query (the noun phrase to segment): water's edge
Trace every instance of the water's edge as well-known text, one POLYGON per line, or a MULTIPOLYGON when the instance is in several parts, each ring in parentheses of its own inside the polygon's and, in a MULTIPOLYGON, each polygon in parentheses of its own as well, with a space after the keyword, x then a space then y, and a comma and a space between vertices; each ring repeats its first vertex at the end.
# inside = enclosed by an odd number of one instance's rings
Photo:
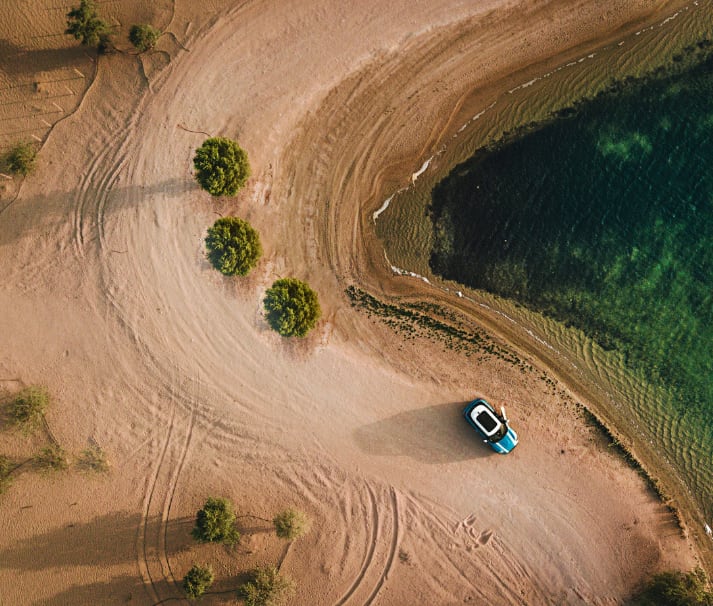
POLYGON ((704 535, 705 513, 700 504, 681 481, 675 463, 663 457, 638 425, 635 417, 628 413, 623 395, 634 386, 648 397, 656 397, 655 389, 636 373, 622 372, 622 361, 616 352, 606 352, 578 330, 567 329, 512 302, 435 277, 428 266, 431 225, 425 215, 432 187, 454 167, 487 142, 511 136, 519 129, 550 118, 583 98, 588 98, 631 77, 640 77, 663 66, 677 63, 684 51, 711 31, 713 20, 709 4, 695 2, 684 9, 611 45, 585 55, 509 88, 479 107, 436 152, 428 156, 411 176, 410 184, 390 195, 373 215, 377 234, 384 245, 384 256, 393 273, 422 280, 449 294, 456 305, 478 306, 492 331, 513 340, 546 364, 558 369, 564 382, 574 386, 586 401, 595 403, 594 410, 604 423, 614 428, 613 435, 640 459, 646 469, 653 470, 674 497, 673 504, 683 507, 693 536, 710 554, 711 548, 704 535), (401 235, 407 224, 411 238, 405 242, 401 235))

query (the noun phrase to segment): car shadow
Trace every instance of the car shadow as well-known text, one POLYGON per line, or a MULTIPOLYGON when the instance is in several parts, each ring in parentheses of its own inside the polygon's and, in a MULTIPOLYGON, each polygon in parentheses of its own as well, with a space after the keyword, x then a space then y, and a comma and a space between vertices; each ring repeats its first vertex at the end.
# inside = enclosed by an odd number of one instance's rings
POLYGON ((399 413, 391 417, 357 428, 354 432, 354 438, 360 449, 366 453, 381 456, 406 456, 423 463, 439 464, 494 456, 498 456, 467 423, 461 413, 467 402, 462 401, 435 405, 399 413))

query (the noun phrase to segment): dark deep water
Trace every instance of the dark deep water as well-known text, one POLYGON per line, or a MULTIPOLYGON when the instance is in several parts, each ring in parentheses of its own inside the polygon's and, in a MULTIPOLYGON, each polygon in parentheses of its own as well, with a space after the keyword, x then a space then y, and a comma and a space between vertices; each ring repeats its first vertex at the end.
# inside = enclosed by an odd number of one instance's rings
POLYGON ((430 261, 433 272, 466 285, 507 297, 583 331, 606 348, 622 353, 628 367, 667 394, 658 402, 652 402, 642 415, 659 446, 667 452, 708 516, 713 512, 713 197, 713 58, 684 71, 624 85, 618 90, 579 105, 575 111, 505 143, 479 151, 434 188, 430 211, 434 226, 435 242, 430 261))

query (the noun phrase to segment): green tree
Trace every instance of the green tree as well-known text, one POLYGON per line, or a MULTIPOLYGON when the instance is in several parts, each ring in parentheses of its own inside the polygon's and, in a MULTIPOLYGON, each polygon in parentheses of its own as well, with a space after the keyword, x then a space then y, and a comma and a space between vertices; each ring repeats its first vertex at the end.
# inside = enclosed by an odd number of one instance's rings
POLYGON ((161 34, 160 30, 155 28, 149 24, 134 24, 129 31, 129 39, 133 46, 141 52, 144 52, 154 47, 158 40, 161 34))
POLYGON ((208 497, 203 509, 197 511, 196 524, 192 532, 193 539, 202 542, 220 542, 231 545, 237 543, 240 539, 240 534, 236 527, 236 516, 231 502, 223 498, 208 497))
POLYGON ((217 220, 213 226, 209 228, 206 243, 209 258, 213 266, 225 275, 237 275, 244 276, 255 266, 262 253, 262 249, 258 233, 248 222, 236 217, 225 217, 217 220))
POLYGON ((31 386, 22 390, 15 396, 10 405, 10 416, 14 423, 25 431, 29 431, 36 428, 43 422, 45 412, 49 404, 49 394, 45 388, 38 386, 31 386))
POLYGON ((244 598, 247 606, 278 606, 290 597, 295 591, 295 587, 293 581, 287 577, 280 574, 277 568, 268 566, 257 568, 251 572, 252 579, 240 587, 239 591, 239 595, 244 598))
POLYGON ((209 589, 214 580, 214 575, 211 566, 201 566, 194 564, 183 579, 183 587, 187 595, 190 599, 194 599, 203 595, 207 589, 209 589))
POLYGON ((22 142, 15 145, 6 156, 6 162, 11 172, 16 174, 20 174, 26 176, 32 172, 36 165, 37 150, 34 144, 27 142, 22 142))
POLYGON ((306 515, 301 511, 289 508, 277 514, 273 519, 274 526, 278 537, 289 540, 293 540, 302 536, 309 530, 309 521, 306 515))
POLYGON ((66 452, 62 447, 57 444, 53 444, 42 449, 34 458, 34 464, 41 470, 46 472, 61 471, 66 470, 69 466, 66 452))
POLYGON ((668 571, 655 575, 642 591, 630 601, 630 606, 713 606, 713 594, 706 589, 706 575, 701 568, 685 573, 678 571, 668 571))
POLYGON ((73 8, 67 15, 67 28, 65 33, 80 41, 82 45, 91 46, 95 46, 106 45, 110 31, 108 24, 98 16, 93 0, 81 0, 79 8, 73 8))
POLYGON ((207 139, 196 152, 194 159, 195 177, 199 184, 213 196, 234 196, 245 183, 250 174, 250 167, 248 161, 247 154, 236 142, 226 138, 217 137, 207 139))
POLYGON ((98 445, 94 444, 82 451, 78 458, 78 466, 81 471, 92 471, 98 473, 107 473, 109 470, 109 464, 105 452, 98 445))
POLYGON ((267 319, 272 328, 277 331, 280 335, 288 337, 294 336, 303 337, 314 327, 321 314, 321 310, 316 293, 305 283, 293 278, 284 278, 274 282, 271 288, 267 289, 264 304, 267 314, 267 319))

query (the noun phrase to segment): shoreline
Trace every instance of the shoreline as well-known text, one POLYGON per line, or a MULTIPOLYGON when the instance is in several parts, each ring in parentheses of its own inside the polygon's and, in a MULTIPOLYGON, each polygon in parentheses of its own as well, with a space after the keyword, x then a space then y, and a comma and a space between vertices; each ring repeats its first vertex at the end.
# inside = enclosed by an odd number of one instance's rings
MULTIPOLYGON (((524 349, 539 360, 551 360, 543 362, 546 367, 565 377, 562 382, 573 387, 577 385, 587 397, 581 399, 590 402, 582 407, 592 416, 603 435, 621 451, 620 456, 641 473, 662 502, 672 511, 684 536, 692 536, 708 572, 713 571, 713 548, 705 531, 709 521, 688 488, 665 455, 654 452, 646 443, 648 437, 638 435, 633 430, 631 417, 627 420, 617 419, 611 416, 611 404, 601 403, 612 398, 601 386, 594 386, 596 394, 573 377, 581 373, 578 360, 569 353, 565 353, 545 336, 538 336, 543 326, 533 323, 533 315, 538 318, 542 315, 535 312, 526 319, 516 312, 513 318, 509 313, 521 307, 518 303, 503 305, 499 297, 486 295, 490 299, 501 303, 492 306, 485 302, 483 294, 451 280, 447 280, 428 271, 412 270, 405 266, 397 266, 388 258, 392 251, 387 244, 383 253, 394 275, 413 278, 445 293, 452 298, 463 299, 484 310, 495 320, 490 326, 497 333, 501 323, 496 320, 498 316, 524 334, 508 342, 516 346, 531 339, 524 349), (543 350, 538 353, 538 347, 550 351, 554 359, 543 350), (569 367, 568 371, 563 369, 562 364, 569 367), (554 362, 558 358, 562 358, 562 362, 554 362)), ((611 41, 588 52, 584 51, 579 59, 573 59, 505 91, 498 98, 465 122, 436 152, 427 159, 415 176, 421 176, 430 165, 438 165, 438 156, 447 155, 449 146, 467 129, 478 130, 478 120, 499 105, 508 103, 506 97, 543 81, 566 68, 577 67, 601 53, 620 48, 645 32, 652 32, 669 24, 676 26, 675 20, 691 8, 699 9, 697 1, 678 9, 667 17, 657 19, 655 23, 629 33, 614 47, 611 41)), ((695 52, 693 44, 702 40, 689 40, 688 44, 678 43, 683 51, 669 51, 660 59, 651 63, 637 77, 627 74, 611 80, 605 87, 625 86, 629 78, 636 82, 659 76, 662 69, 672 73, 679 69, 680 52, 695 52)), ((484 147, 501 144, 510 137, 517 137, 528 130, 557 119, 557 114, 604 93, 603 89, 584 97, 552 110, 538 121, 530 121, 487 141, 484 147)), ((416 185, 412 175, 409 186, 395 191, 373 215, 374 223, 393 204, 398 204, 416 185)), ((446 168, 441 167, 433 168, 432 173, 446 175, 464 160, 457 161, 449 160, 446 168)), ((429 191, 430 183, 440 181, 439 176, 428 177, 425 189, 429 191)), ((481 144, 471 154, 484 149, 481 144)), ((514 334, 509 329, 505 334, 514 334)))
MULTIPOLYGON (((337 0, 271 2, 223 3, 215 15, 177 5, 169 23, 181 39, 163 36, 155 56, 102 58, 97 77, 75 113, 56 126, 42 148, 37 176, 24 181, 17 202, 3 214, 0 302, 7 311, 0 322, 8 353, 0 362, 2 375, 45 384, 55 399, 47 420, 57 441, 71 454, 96 443, 107 455, 112 471, 103 481, 71 471, 50 480, 24 473, 3 497, 0 585, 12 603, 63 604, 134 600, 142 604, 181 599, 181 578, 194 561, 211 562, 221 574, 205 604, 217 604, 255 564, 275 564, 299 582, 296 604, 321 596, 325 603, 406 603, 426 594, 441 602, 610 604, 622 600, 651 573, 698 561, 640 477, 615 457, 580 416, 568 381, 542 381, 532 363, 543 356, 520 348, 512 330, 461 298, 446 300, 429 285, 392 276, 376 244, 373 215, 385 188, 408 177, 421 183, 432 171, 429 151, 456 129, 474 85, 506 83, 506 71, 535 57, 651 13, 646 2, 580 0, 566 11, 560 2, 493 0, 478 6, 459 0, 435 0, 413 13, 409 0, 344 4, 337 0), (241 551, 194 543, 189 532, 196 512, 208 495, 228 495, 242 511, 267 520, 288 505, 304 510, 318 529, 286 548, 266 527, 245 525, 241 551), (237 198, 214 200, 194 185, 189 166, 202 132, 230 136, 249 151, 253 177, 237 198), (324 315, 316 330, 302 341, 284 341, 266 326, 259 301, 275 276, 296 275, 318 290, 324 315), (206 261, 202 238, 216 214, 242 216, 261 232, 265 255, 249 278, 232 281, 217 275, 206 261), (470 339, 472 356, 414 334, 406 339, 351 308, 345 290, 351 285, 382 298, 403 297, 426 326, 443 314, 443 336, 470 339), (506 402, 523 440, 507 460, 485 451, 461 421, 462 403, 475 392, 506 402), (474 588, 466 579, 487 579, 474 588)), ((121 24, 168 17, 164 7, 149 15, 138 2, 122 5, 121 24)), ((23 453, 34 445, 2 430, 0 446, 23 453)), ((39 10, 34 19, 49 29, 57 25, 39 10)))

